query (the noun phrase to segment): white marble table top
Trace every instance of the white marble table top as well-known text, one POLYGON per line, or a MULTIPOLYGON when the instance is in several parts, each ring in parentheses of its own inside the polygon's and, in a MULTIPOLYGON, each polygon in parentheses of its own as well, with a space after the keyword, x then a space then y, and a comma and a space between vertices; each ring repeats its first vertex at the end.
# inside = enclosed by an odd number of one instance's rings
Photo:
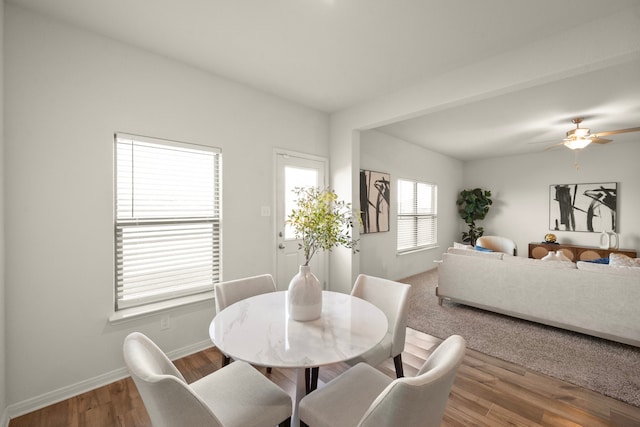
POLYGON ((258 366, 289 368, 299 368, 316 367, 352 359, 368 351, 380 342, 387 333, 388 325, 386 315, 371 303, 347 294, 324 291, 322 315, 316 321, 300 322, 289 319, 287 313, 287 291, 259 295, 241 301, 228 307, 216 315, 210 326, 210 336, 214 344, 222 351, 233 359, 242 360, 258 366))

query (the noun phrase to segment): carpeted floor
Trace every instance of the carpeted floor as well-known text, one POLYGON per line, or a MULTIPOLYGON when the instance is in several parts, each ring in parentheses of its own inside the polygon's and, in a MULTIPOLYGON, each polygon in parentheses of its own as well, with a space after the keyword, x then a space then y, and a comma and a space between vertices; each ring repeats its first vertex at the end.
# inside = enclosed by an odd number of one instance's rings
POLYGON ((446 301, 438 307, 435 291, 437 283, 437 268, 399 281, 412 285, 409 305, 408 326, 412 328, 440 338, 455 334, 463 336, 467 341, 468 347, 481 352, 566 381, 640 407, 640 348, 614 342, 493 313, 446 301))

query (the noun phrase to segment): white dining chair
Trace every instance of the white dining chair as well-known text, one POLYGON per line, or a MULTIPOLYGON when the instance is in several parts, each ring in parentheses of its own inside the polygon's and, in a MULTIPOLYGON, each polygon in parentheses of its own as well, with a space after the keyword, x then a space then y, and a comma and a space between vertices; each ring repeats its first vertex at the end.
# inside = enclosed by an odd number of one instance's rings
POLYGON ((299 408, 300 418, 307 427, 438 427, 441 423, 456 374, 464 356, 466 343, 461 336, 453 335, 441 343, 426 360, 415 377, 406 377, 393 379, 367 364, 359 363, 329 382, 325 386, 310 393, 301 400, 299 408))
MULTIPOLYGON (((261 275, 232 280, 215 284, 214 289, 215 296, 216 312, 218 313, 227 307, 237 302, 250 297, 270 292, 276 292, 276 286, 273 278, 269 273, 261 275)), ((223 354, 223 366, 230 364, 230 358, 223 354)), ((271 372, 271 368, 267 368, 267 372, 271 372)))
POLYGON ((289 426, 292 410, 292 402, 290 396, 249 364, 239 361, 222 368, 188 385, 183 376, 157 345, 142 333, 134 332, 125 338, 123 349, 125 363, 138 390, 154 427, 214 426, 219 427, 278 426, 289 426))
POLYGON ((386 279, 360 274, 356 280, 351 295, 365 300, 373 304, 383 311, 387 317, 388 323, 388 332, 381 342, 375 347, 358 358, 347 361, 351 366, 363 361, 375 367, 388 358, 393 357, 397 378, 404 376, 401 353, 404 349, 405 344, 408 309, 408 299, 411 286, 386 279))
MULTIPOLYGON (((404 377, 404 373, 401 354, 405 345, 408 310, 408 299, 411 286, 409 285, 377 277, 360 274, 356 279, 351 295, 365 300, 376 306, 384 312, 388 321, 388 331, 382 341, 372 349, 360 356, 346 361, 346 363, 353 366, 361 362, 376 366, 389 358, 393 358, 397 378, 404 377)), ((316 389, 320 370, 316 367, 306 371, 307 394, 316 389)))

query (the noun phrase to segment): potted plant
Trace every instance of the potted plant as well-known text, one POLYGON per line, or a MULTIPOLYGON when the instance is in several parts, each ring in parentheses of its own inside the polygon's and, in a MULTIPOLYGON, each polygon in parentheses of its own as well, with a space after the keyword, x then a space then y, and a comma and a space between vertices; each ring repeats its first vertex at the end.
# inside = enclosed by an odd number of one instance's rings
POLYGON ((309 264, 312 258, 319 250, 326 251, 339 246, 354 249, 358 241, 353 239, 351 232, 357 217, 353 214, 350 203, 338 200, 337 194, 332 190, 313 187, 297 187, 293 190, 297 197, 296 206, 289 215, 286 222, 293 228, 296 238, 302 240, 300 247, 304 252, 305 262, 300 268, 299 272, 291 281, 289 288, 289 315, 295 320, 303 321, 316 319, 320 316, 322 308, 322 288, 317 278, 311 273, 309 264))
POLYGON ((484 231, 483 227, 477 226, 474 222, 484 219, 492 204, 491 191, 476 188, 462 190, 459 194, 457 201, 458 211, 460 216, 465 222, 469 228, 468 232, 463 232, 462 237, 463 242, 469 243, 471 245, 475 245, 477 239, 483 235, 484 231))

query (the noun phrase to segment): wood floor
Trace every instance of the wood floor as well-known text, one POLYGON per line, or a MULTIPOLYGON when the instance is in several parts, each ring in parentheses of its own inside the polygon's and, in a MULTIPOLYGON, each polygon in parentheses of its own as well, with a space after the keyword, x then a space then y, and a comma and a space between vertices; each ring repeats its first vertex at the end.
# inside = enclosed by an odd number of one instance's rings
MULTIPOLYGON (((488 356, 472 350, 468 350, 453 387, 442 425, 451 426, 640 426, 640 409, 590 391, 488 356)), ((150 422, 132 380, 128 378, 12 420, 8 427, 119 426, 150 426, 150 422)), ((408 328, 405 351, 403 355, 405 375, 413 375, 440 340, 408 328)), ((221 367, 222 356, 214 347, 174 362, 189 383, 221 367)), ((269 377, 277 384, 293 395, 295 371, 274 369, 269 377)), ((349 367, 344 363, 320 368, 320 379, 325 383, 349 367)), ((390 359, 378 368, 389 376, 394 377, 393 361, 390 359)))

